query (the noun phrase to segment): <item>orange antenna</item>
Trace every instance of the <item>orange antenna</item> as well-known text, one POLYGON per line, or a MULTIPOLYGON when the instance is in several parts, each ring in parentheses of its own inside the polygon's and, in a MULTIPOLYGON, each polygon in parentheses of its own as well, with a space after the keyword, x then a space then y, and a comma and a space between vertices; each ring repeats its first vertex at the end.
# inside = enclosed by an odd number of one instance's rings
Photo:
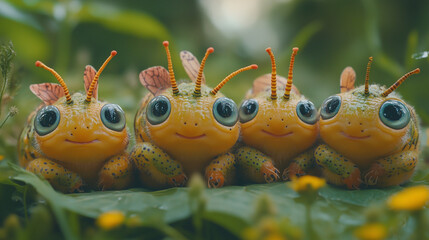
POLYGON ((197 97, 201 96, 201 89, 202 77, 203 71, 207 57, 212 53, 214 52, 214 49, 211 47, 209 47, 206 52, 204 57, 200 65, 200 66, 198 74, 195 85, 195 89, 193 95, 197 97))
POLYGON ((169 43, 168 41, 164 41, 163 44, 164 45, 167 56, 168 63, 168 67, 170 78, 173 94, 177 95, 179 92, 175 78, 173 69, 172 65, 171 56, 169 49, 169 43))
POLYGON ((292 86, 293 80, 293 69, 295 58, 296 55, 299 49, 300 48, 295 47, 293 50, 291 57, 289 69, 287 82, 285 90, 284 99, 288 100, 290 98, 290 94, 292 86))
POLYGON ((270 47, 266 49, 267 53, 270 55, 272 67, 271 78, 271 99, 273 100, 277 99, 277 95, 276 80, 276 65, 274 56, 270 47))
POLYGON ((384 92, 380 95, 384 97, 386 97, 387 96, 403 83, 408 77, 414 74, 420 73, 420 69, 418 68, 416 68, 416 69, 407 73, 398 80, 390 87, 384 92))
POLYGON ((369 93, 369 74, 371 66, 373 59, 372 55, 370 58, 369 56, 369 61, 367 65, 366 77, 365 82, 365 94, 368 95, 369 93))
POLYGON ((216 95, 219 90, 232 78, 238 74, 244 71, 246 71, 252 69, 256 69, 259 67, 255 64, 253 64, 246 67, 240 69, 234 72, 229 75, 216 86, 211 92, 211 94, 216 95))
POLYGON ((46 70, 47 70, 53 74, 58 81, 62 87, 65 95, 66 96, 66 100, 67 104, 71 104, 72 102, 71 96, 68 89, 66 84, 62 78, 56 71, 51 68, 48 67, 40 61, 36 61, 35 64, 38 67, 40 67, 46 70))
POLYGON ((93 95, 93 92, 97 82, 98 82, 99 77, 106 66, 115 55, 117 55, 117 52, 114 50, 112 50, 110 55, 105 61, 98 71, 97 72, 93 79, 89 88, 88 89, 87 96, 85 101, 89 103, 90 102, 93 95))

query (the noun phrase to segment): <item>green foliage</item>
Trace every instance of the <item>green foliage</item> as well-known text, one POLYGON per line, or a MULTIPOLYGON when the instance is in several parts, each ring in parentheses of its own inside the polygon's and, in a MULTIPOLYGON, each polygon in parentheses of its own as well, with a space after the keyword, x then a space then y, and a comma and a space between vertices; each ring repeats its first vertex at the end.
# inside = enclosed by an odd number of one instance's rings
MULTIPOLYGON (((318 106, 328 96, 338 92, 338 80, 342 69, 350 64, 357 72, 357 84, 362 85, 368 56, 375 56, 370 81, 388 86, 406 72, 419 66, 423 71, 409 79, 398 91, 414 106, 424 125, 429 125, 429 110, 427 100, 429 65, 427 54, 429 48, 428 5, 425 1, 394 1, 390 2, 366 0, 358 1, 331 0, 327 1, 266 1, 265 16, 259 20, 264 29, 272 27, 272 31, 260 32, 258 23, 251 27, 255 35, 222 34, 195 0, 186 3, 165 0, 153 1, 136 1, 34 0, 0 0, 0 41, 13 41, 15 49, 6 43, 1 49, 0 67, 2 71, 0 104, 4 110, 13 95, 18 94, 14 101, 22 113, 9 120, 0 131, 0 156, 7 158, 0 162, 0 239, 75 239, 79 238, 96 239, 156 239, 237 238, 246 237, 243 232, 264 233, 267 222, 280 227, 289 239, 301 239, 306 236, 309 222, 313 233, 321 239, 351 239, 355 228, 367 222, 378 221, 389 227, 392 239, 406 239, 412 236, 417 220, 413 216, 388 212, 384 205, 386 198, 405 187, 348 191, 330 186, 320 189, 308 208, 302 197, 283 183, 227 187, 220 189, 205 189, 201 180, 195 179, 190 188, 175 188, 158 191, 142 189, 74 194, 65 195, 54 191, 48 183, 14 165, 6 165, 10 161, 16 161, 16 141, 28 115, 41 103, 28 91, 28 84, 55 81, 51 75, 34 67, 34 60, 42 60, 62 75, 73 92, 82 88, 82 70, 87 63, 98 66, 110 50, 115 49, 119 52, 118 58, 103 74, 100 86, 100 97, 123 106, 130 127, 139 102, 145 91, 138 81, 138 72, 150 66, 167 64, 161 40, 171 40, 174 66, 178 79, 185 76, 178 57, 180 49, 188 49, 200 58, 208 46, 215 46, 217 54, 210 58, 205 72, 209 85, 213 86, 229 72, 251 63, 257 63, 261 69, 241 74, 222 89, 223 93, 239 103, 256 77, 270 71, 270 63, 263 48, 277 44, 278 71, 282 75, 286 75, 291 46, 299 46, 300 50, 295 67, 294 84, 318 106), (103 231, 94 223, 100 214, 111 210, 121 210, 127 218, 123 225, 111 231, 103 231), (258 50, 250 50, 254 43, 261 45, 261 39, 265 45, 258 50), (14 71, 9 71, 10 62, 14 61, 14 71), (12 60, 15 50, 19 54, 12 60), (21 80, 23 88, 17 89, 21 80)), ((424 163, 408 185, 429 184, 429 170, 424 163)), ((9 114, 0 118, 0 127, 16 112, 17 108, 9 108, 9 114)), ((429 160, 429 148, 423 148, 423 159, 429 160)), ((245 16, 246 10, 240 10, 239 16, 245 16)), ((429 212, 425 209, 422 214, 428 218, 429 212)), ((422 142, 427 143, 424 135, 422 142)))
MULTIPOLYGON (((9 44, 2 44, 0 47, 0 65, 1 77, 0 100, 0 119, 2 115, 3 101, 3 100, 6 90, 10 90, 10 92, 13 92, 13 89, 8 89, 9 85, 9 81, 12 69, 12 61, 16 55, 12 42, 7 43, 9 44)), ((0 129, 5 123, 9 117, 12 117, 17 114, 18 110, 16 107, 11 107, 8 113, 5 118, 1 121, 0 122, 0 129)))
MULTIPOLYGON (((284 183, 265 184, 245 186, 232 186, 219 189, 201 189, 195 180, 190 188, 174 188, 157 191, 147 191, 143 189, 134 189, 119 191, 82 193, 65 195, 53 190, 49 183, 13 164, 3 165, 0 169, 0 186, 14 186, 22 199, 25 186, 30 185, 38 194, 33 193, 21 200, 31 202, 42 196, 43 201, 36 205, 36 209, 26 206, 26 211, 30 210, 30 221, 25 224, 27 232, 32 232, 35 227, 36 222, 33 218, 46 218, 49 224, 42 231, 52 231, 52 221, 49 215, 51 211, 61 229, 60 233, 67 239, 79 238, 89 231, 102 231, 97 229, 87 230, 94 225, 83 226, 80 219, 95 219, 102 213, 114 210, 118 210, 122 212, 129 218, 123 227, 115 230, 121 232, 128 228, 136 232, 128 237, 138 237, 141 229, 151 229, 152 233, 167 236, 186 236, 192 238, 198 237, 206 238, 213 227, 219 226, 230 235, 239 238, 245 229, 257 227, 260 219, 271 218, 280 224, 281 219, 289 219, 290 224, 302 229, 307 223, 305 205, 297 194, 284 183), (178 223, 192 219, 193 224, 182 225, 178 223), (140 220, 131 225, 130 220, 136 217, 140 220), (201 206, 201 198, 205 203, 201 206), (45 211, 48 206, 50 211, 45 211)), ((331 238, 338 239, 351 238, 352 230, 365 223, 365 209, 376 204, 383 204, 389 196, 404 188, 400 187, 351 191, 328 186, 322 189, 311 206, 311 221, 316 235, 323 239, 331 238)), ((408 221, 403 229, 397 229, 401 236, 408 236, 407 228, 416 223, 408 221)), ((424 183, 428 184, 428 180, 413 182, 409 185, 424 183)), ((405 223, 409 217, 401 217, 401 222, 405 223)), ((2 212, 8 206, 1 206, 2 212)), ((427 171, 423 179, 428 179, 427 171)))

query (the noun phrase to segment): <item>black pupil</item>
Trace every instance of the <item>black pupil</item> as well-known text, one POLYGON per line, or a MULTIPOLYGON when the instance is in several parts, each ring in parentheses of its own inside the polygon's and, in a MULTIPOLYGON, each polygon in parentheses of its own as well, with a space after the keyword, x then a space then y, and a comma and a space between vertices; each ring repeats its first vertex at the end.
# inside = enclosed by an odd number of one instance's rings
POLYGON ((153 114, 157 117, 163 116, 167 112, 168 108, 168 104, 167 102, 163 100, 158 100, 160 101, 155 102, 152 109, 153 114))
POLYGON ((107 108, 104 114, 105 114, 105 117, 109 122, 114 123, 119 123, 121 119, 121 115, 119 113, 116 108, 110 106, 110 107, 107 108))
POLYGON ((394 104, 390 104, 386 106, 383 111, 383 116, 388 119, 393 121, 397 121, 397 120, 401 119, 404 113, 402 107, 398 105, 394 104))
POLYGON ((327 113, 331 113, 335 111, 339 104, 340 103, 338 98, 330 98, 332 99, 328 99, 325 106, 325 109, 327 113))
POLYGON ((52 111, 47 111, 42 113, 39 119, 40 124, 44 127, 48 127, 52 126, 55 122, 57 118, 56 112, 52 111))
POLYGON ((312 116, 313 114, 313 108, 311 104, 307 102, 308 103, 304 103, 299 106, 299 110, 302 115, 308 118, 312 116))
POLYGON ((232 115, 233 107, 231 103, 227 102, 221 102, 217 105, 216 109, 220 116, 222 116, 224 118, 230 117, 232 115))
POLYGON ((255 102, 251 101, 250 103, 249 101, 247 105, 246 103, 243 107, 243 110, 246 115, 250 115, 250 114, 254 113, 257 107, 255 102))

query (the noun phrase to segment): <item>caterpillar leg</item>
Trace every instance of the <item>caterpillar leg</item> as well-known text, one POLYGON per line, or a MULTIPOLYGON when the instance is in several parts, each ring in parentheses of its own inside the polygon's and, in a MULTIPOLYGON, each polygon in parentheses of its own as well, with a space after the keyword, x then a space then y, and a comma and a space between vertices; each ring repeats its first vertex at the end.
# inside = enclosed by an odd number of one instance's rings
POLYGON ((127 154, 122 154, 113 157, 106 162, 100 171, 99 175, 98 186, 101 190, 106 190, 115 189, 119 190, 128 187, 131 182, 132 178, 132 171, 130 162, 127 154))
POLYGON ((83 180, 78 174, 67 169, 61 165, 48 159, 44 158, 38 158, 33 160, 27 165, 26 170, 27 170, 46 179, 52 186, 55 189, 64 193, 69 193, 77 191, 81 191, 83 184, 83 180))
POLYGON ((237 165, 240 170, 241 177, 246 181, 250 181, 258 183, 262 183, 266 182, 269 183, 273 182, 278 181, 280 172, 274 166, 271 158, 259 151, 250 147, 243 147, 239 148, 236 154, 237 161, 237 165))
POLYGON ((365 175, 364 180, 364 184, 380 187, 384 187, 398 185, 408 180, 412 175, 416 166, 418 158, 418 151, 406 151, 404 152, 400 152, 379 160, 372 164, 370 168, 365 175))
POLYGON ((315 149, 314 156, 317 164, 322 167, 323 174, 327 181, 332 184, 342 186, 346 185, 348 189, 358 189, 362 181, 361 178, 361 173, 359 169, 355 164, 348 160, 343 156, 325 144, 321 144, 315 149))
POLYGON ((207 179, 208 187, 211 188, 218 188, 223 186, 226 184, 230 183, 234 180, 236 168, 236 160, 234 155, 230 153, 226 153, 215 158, 207 167, 205 173, 207 179))
POLYGON ((282 176, 283 180, 289 180, 294 176, 299 177, 308 174, 308 170, 312 169, 314 166, 314 148, 311 148, 294 158, 291 162, 288 168, 286 168, 283 172, 282 176))
POLYGON ((131 160, 139 173, 139 177, 143 184, 144 185, 153 188, 160 188, 171 187, 184 186, 187 180, 187 177, 183 171, 182 166, 176 161, 171 158, 166 152, 149 142, 142 142, 136 144, 130 155, 131 160))

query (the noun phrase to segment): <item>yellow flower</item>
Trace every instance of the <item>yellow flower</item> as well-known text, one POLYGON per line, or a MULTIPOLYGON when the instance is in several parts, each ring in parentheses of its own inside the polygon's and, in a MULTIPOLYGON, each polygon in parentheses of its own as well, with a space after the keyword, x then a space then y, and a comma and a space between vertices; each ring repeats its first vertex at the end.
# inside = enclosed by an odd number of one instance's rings
POLYGON ((102 213, 97 219, 97 225, 103 229, 106 230, 110 230, 117 227, 123 223, 125 219, 125 218, 124 214, 120 211, 110 211, 108 212, 102 213))
POLYGON ((2 155, 0 155, 0 161, 4 159, 4 156, 2 155))
POLYGON ((296 177, 292 178, 291 185, 292 189, 298 192, 312 191, 317 190, 325 186, 326 184, 326 180, 321 178, 309 175, 307 175, 297 178, 296 177))
POLYGON ((429 201, 429 187, 422 185, 417 186, 409 187, 392 196, 388 199, 387 204, 391 209, 396 210, 404 210, 413 211, 422 209, 429 201))
POLYGON ((354 234, 358 239, 365 240, 378 240, 385 239, 387 236, 387 230, 385 226, 379 223, 369 223, 362 226, 355 230, 354 234))

